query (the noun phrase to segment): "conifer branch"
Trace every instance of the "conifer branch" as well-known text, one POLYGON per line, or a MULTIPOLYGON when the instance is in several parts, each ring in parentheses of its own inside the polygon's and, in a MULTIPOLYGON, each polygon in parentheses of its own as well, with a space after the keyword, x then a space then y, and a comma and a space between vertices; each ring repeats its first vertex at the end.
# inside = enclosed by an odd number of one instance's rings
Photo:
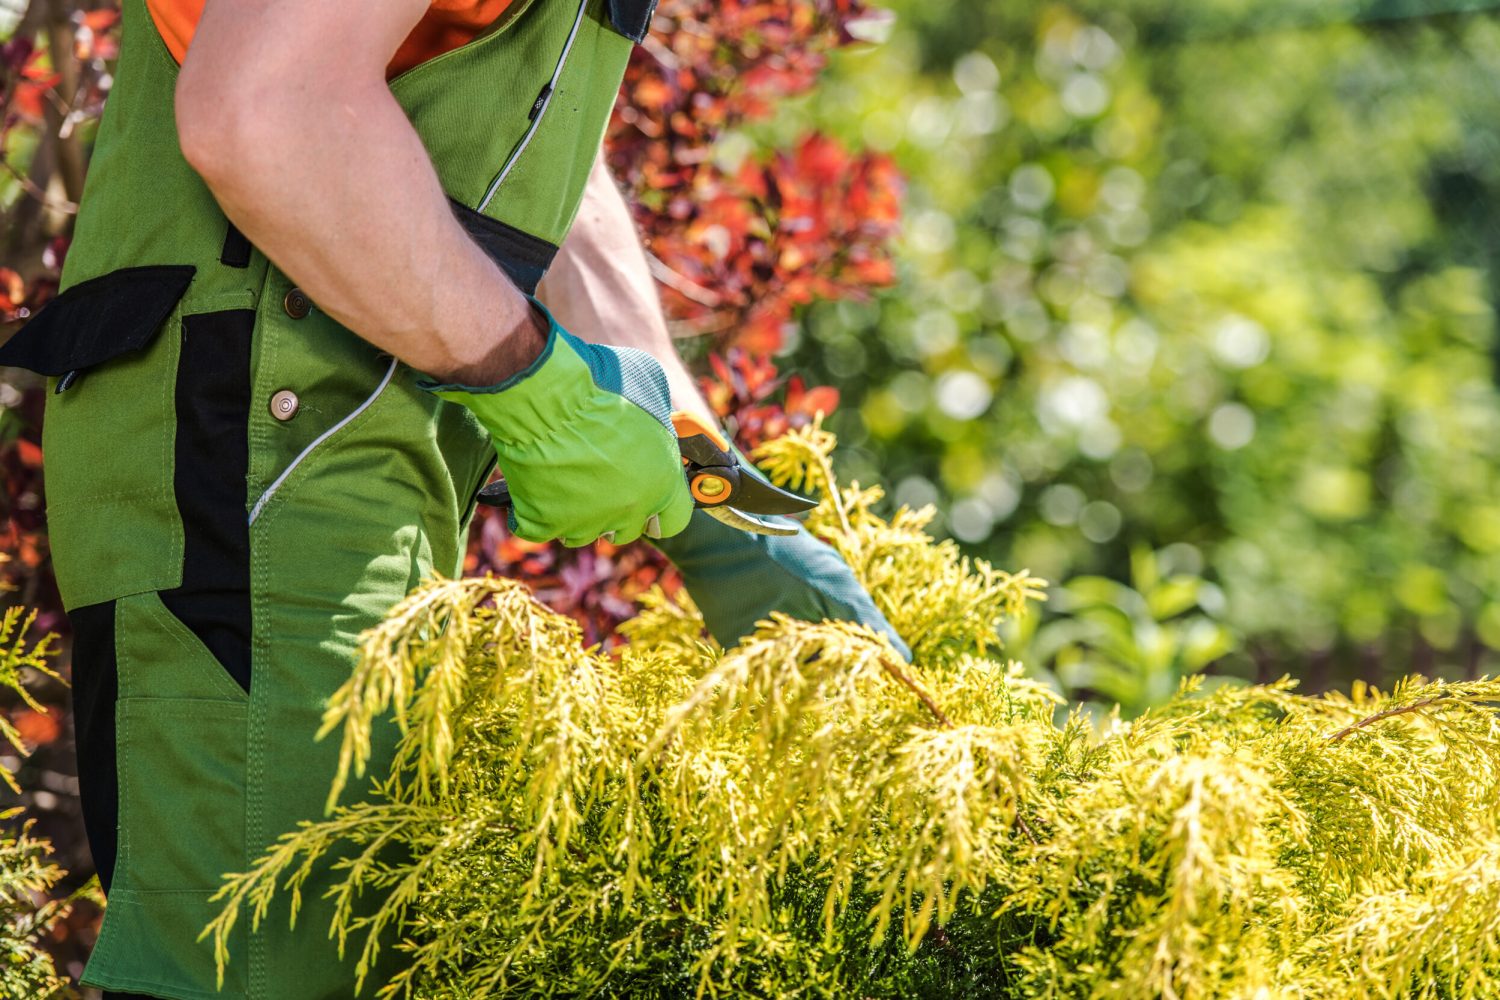
POLYGON ((930 693, 914 678, 903 670, 894 654, 883 654, 880 658, 881 667, 899 683, 911 691, 941 725, 942 727, 952 729, 953 721, 944 713, 930 693))
POLYGON ((1487 681, 1479 681, 1448 685, 1437 683, 1440 692, 1414 701, 1398 704, 1362 718, 1326 738, 1328 744, 1340 742, 1354 733, 1390 718, 1408 714, 1420 714, 1424 709, 1434 706, 1440 707, 1451 704, 1475 704, 1495 701, 1496 697, 1487 681), (1475 687, 1479 689, 1469 694, 1468 689, 1475 687))
POLYGON ((1405 714, 1418 712, 1424 708, 1445 700, 1435 695, 1407 705, 1390 708, 1366 717, 1340 730, 1327 738, 1327 743, 1335 743, 1341 741, 1358 730, 1366 728, 1386 719, 1405 714))

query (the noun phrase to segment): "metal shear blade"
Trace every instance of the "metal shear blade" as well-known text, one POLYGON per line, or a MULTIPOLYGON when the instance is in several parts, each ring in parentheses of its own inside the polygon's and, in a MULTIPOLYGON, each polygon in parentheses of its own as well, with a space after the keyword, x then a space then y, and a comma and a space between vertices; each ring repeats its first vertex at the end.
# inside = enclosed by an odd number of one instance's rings
POLYGON ((796 522, 779 519, 775 520, 753 516, 729 506, 702 508, 706 514, 727 525, 738 529, 768 536, 791 536, 798 534, 799 526, 796 522))
POLYGON ((805 513, 815 508, 817 502, 782 489, 762 478, 753 469, 741 464, 738 486, 734 493, 732 505, 742 512, 775 515, 791 515, 805 513))

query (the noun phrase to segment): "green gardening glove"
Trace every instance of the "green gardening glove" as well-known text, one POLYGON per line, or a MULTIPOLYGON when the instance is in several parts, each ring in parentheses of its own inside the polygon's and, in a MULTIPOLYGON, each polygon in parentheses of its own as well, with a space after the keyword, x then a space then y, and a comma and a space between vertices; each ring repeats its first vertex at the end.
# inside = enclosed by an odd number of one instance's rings
POLYGON ((561 328, 546 310, 533 300, 550 325, 545 348, 527 369, 493 386, 475 387, 421 380, 418 386, 470 409, 489 433, 511 494, 510 528, 518 537, 535 542, 559 540, 571 548, 586 545, 603 536, 623 545, 645 534, 661 538, 680 533, 688 523, 694 509, 670 417, 670 395, 664 369, 646 352, 586 343, 561 328))

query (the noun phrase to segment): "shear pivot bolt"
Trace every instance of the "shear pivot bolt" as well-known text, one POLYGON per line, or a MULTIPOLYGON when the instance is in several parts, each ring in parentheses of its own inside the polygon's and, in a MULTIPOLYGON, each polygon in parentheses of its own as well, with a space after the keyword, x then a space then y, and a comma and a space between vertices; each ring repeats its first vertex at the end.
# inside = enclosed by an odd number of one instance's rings
POLYGON ((729 488, 728 482, 719 476, 711 475, 701 475, 692 481, 690 485, 692 494, 697 501, 708 503, 713 502, 724 496, 729 488))

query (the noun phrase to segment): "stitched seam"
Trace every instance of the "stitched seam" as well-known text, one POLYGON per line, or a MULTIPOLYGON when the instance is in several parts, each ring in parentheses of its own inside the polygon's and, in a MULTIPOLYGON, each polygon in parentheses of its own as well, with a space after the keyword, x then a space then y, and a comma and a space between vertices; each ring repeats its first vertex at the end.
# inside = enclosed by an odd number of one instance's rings
POLYGON ((144 890, 136 889, 134 890, 112 890, 111 896, 137 898, 147 896, 179 896, 210 897, 220 890, 216 889, 192 890, 144 890))
POLYGON ((190 290, 186 292, 181 300, 185 316, 193 316, 210 313, 242 310, 258 312, 258 301, 256 292, 250 289, 238 289, 230 291, 202 292, 196 293, 190 290))
MULTIPOLYGON (((263 811, 264 783, 264 757, 261 749, 266 725, 265 685, 252 684, 249 694, 245 734, 246 768, 244 831, 245 860, 258 855, 265 838, 263 811)), ((264 609, 264 596, 269 592, 268 563, 263 546, 257 545, 257 533, 252 522, 250 534, 252 631, 251 672, 254 677, 257 664, 264 664, 269 656, 269 618, 264 609)), ((266 313, 273 308, 269 303, 275 297, 262 292, 254 342, 261 355, 253 376, 259 384, 263 373, 274 373, 281 339, 274 323, 267 321, 266 313)), ((266 994, 269 968, 266 935, 251 934, 246 947, 246 996, 261 999, 266 994)), ((250 420, 252 469, 258 456, 275 455, 270 421, 250 420)), ((276 269, 268 266, 264 287, 268 287, 276 269)), ((247 489, 246 504, 248 514, 251 498, 247 489)))
POLYGON ((69 597, 75 602, 69 605, 73 608, 85 607, 109 601, 118 601, 144 593, 156 593, 163 589, 171 589, 178 584, 166 576, 158 573, 144 578, 127 581, 125 590, 121 592, 118 584, 111 585, 107 580, 102 585, 92 581, 74 588, 69 597))
MULTIPOLYGON (((317 443, 326 443, 335 436, 334 430, 341 432, 352 431, 369 420, 389 386, 388 381, 384 388, 366 399, 364 404, 346 417, 344 421, 305 449, 301 457, 310 457, 317 443)), ((305 479, 306 475, 296 475, 307 462, 297 462, 285 469, 279 485, 274 485, 275 496, 284 498, 295 493, 295 487, 305 479)), ((284 508, 285 504, 270 504, 271 497, 263 497, 264 503, 259 505, 259 514, 252 510, 251 525, 266 522, 273 518, 277 512, 284 508)), ((393 373, 397 363, 393 358, 389 372, 393 373)))
POLYGON ((105 499, 118 500, 128 500, 132 498, 144 501, 165 499, 172 495, 168 489, 160 487, 148 490, 125 490, 100 493, 93 493, 75 500, 55 502, 48 501, 47 510, 49 516, 71 512, 74 508, 94 510, 97 506, 96 501, 105 499))
POLYGON ((119 798, 116 811, 117 833, 116 841, 115 878, 112 888, 119 886, 128 890, 133 880, 133 866, 131 858, 131 832, 134 826, 131 820, 135 813, 131 769, 124 765, 130 751, 134 721, 127 702, 121 698, 116 704, 116 785, 119 798))
POLYGON ((195 717, 235 718, 244 717, 245 706, 210 698, 185 698, 169 696, 135 696, 121 699, 121 703, 129 703, 133 714, 159 719, 191 711, 195 717))
MULTIPOLYGON (((256 322, 252 340, 252 401, 263 397, 271 388, 269 374, 277 371, 276 365, 280 339, 270 314, 272 307, 269 303, 278 296, 265 293, 272 288, 277 272, 274 267, 268 265, 258 300, 256 322)), ((257 469, 257 462, 266 456, 273 462, 277 452, 272 443, 270 422, 262 418, 257 420, 253 414, 249 424, 250 459, 247 474, 247 493, 245 500, 247 515, 255 499, 264 489, 259 487, 251 491, 252 474, 257 484, 275 478, 273 469, 257 469)))
POLYGON ((235 704, 242 706, 248 699, 248 693, 235 684, 213 654, 206 646, 199 649, 182 634, 187 629, 184 623, 169 611, 156 594, 156 600, 148 603, 145 610, 182 649, 189 660, 206 657, 213 660, 215 668, 213 683, 227 694, 233 694, 235 704))
MULTIPOLYGON (((265 684, 252 684, 246 722, 245 848, 246 860, 258 854, 264 839, 263 799, 264 795, 264 759, 263 746, 266 723, 265 684)), ((262 547, 257 546, 252 531, 252 677, 257 663, 264 664, 269 655, 268 616, 257 598, 268 592, 268 570, 262 547)), ((264 997, 267 988, 268 964, 266 935, 251 934, 248 941, 246 995, 252 998, 264 997)))
MULTIPOLYGON (((111 888, 128 891, 132 881, 130 857, 130 833, 134 825, 129 821, 136 810, 129 804, 135 801, 131 793, 130 769, 124 765, 130 748, 131 714, 129 700, 121 695, 115 704, 116 722, 116 783, 118 798, 116 814, 117 829, 114 883, 111 888)), ((130 659, 122 652, 123 643, 117 643, 117 669, 130 659)))
POLYGON ((246 997, 245 993, 225 991, 217 992, 207 992, 154 980, 144 980, 131 977, 110 975, 90 975, 86 977, 85 985, 113 990, 122 989, 134 992, 142 990, 163 991, 192 1000, 233 1000, 246 997))

